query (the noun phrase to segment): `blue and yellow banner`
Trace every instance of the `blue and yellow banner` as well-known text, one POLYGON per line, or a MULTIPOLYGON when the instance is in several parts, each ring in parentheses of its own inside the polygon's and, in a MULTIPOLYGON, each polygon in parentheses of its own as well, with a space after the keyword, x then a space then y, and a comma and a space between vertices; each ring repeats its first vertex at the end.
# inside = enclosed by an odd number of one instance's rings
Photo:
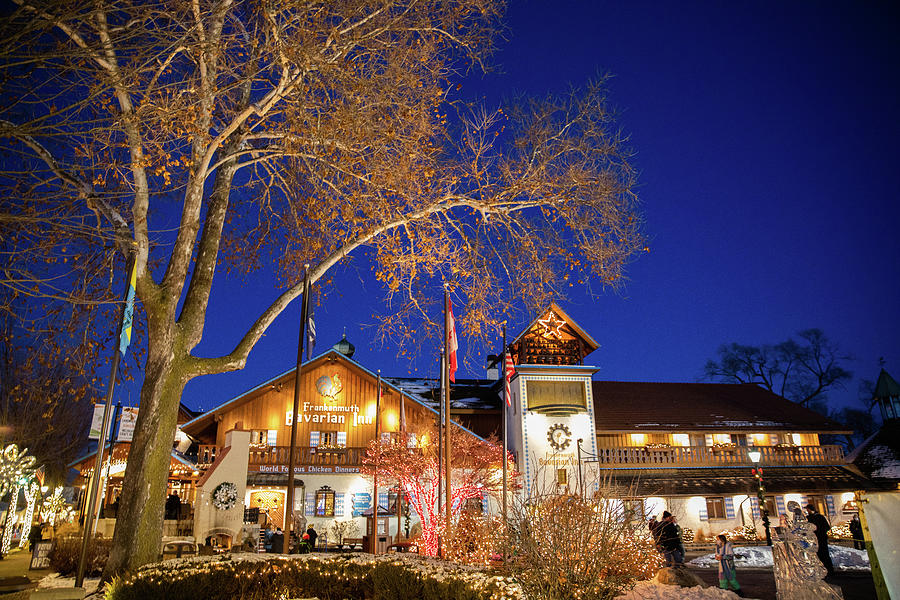
POLYGON ((123 314, 122 326, 119 344, 119 351, 124 356, 131 340, 135 291, 136 283, 136 265, 132 262, 128 291, 127 291, 125 308, 123 314))

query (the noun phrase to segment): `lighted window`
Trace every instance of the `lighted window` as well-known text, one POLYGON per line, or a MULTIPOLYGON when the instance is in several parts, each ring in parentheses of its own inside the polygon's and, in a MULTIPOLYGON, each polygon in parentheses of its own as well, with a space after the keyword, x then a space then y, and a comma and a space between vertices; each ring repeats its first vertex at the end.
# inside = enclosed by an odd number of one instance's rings
POLYGON ((335 517, 335 493, 327 486, 325 486, 315 492, 315 516, 320 517, 335 517))
POLYGON ((557 485, 567 485, 567 469, 562 468, 557 470, 557 485))
POLYGON ((797 433, 791 433, 790 436, 791 443, 795 445, 802 445, 802 438, 801 434, 797 433))
POLYGON ((752 434, 752 438, 753 444, 751 445, 758 446, 767 445, 769 436, 766 434, 757 433, 752 434))
POLYGON ((713 434, 713 442, 717 444, 728 444, 732 442, 730 434, 716 433, 718 434, 713 434))
POLYGON ((683 446, 685 447, 690 446, 690 438, 689 434, 673 434, 672 437, 673 441, 673 445, 678 446, 683 446))
POLYGON ((636 433, 632 433, 634 434, 630 434, 630 438, 631 444, 637 446, 641 446, 645 445, 646 441, 646 434, 636 433))
POLYGON ((272 429, 267 431, 267 435, 266 444, 269 446, 277 446, 277 430, 272 429))

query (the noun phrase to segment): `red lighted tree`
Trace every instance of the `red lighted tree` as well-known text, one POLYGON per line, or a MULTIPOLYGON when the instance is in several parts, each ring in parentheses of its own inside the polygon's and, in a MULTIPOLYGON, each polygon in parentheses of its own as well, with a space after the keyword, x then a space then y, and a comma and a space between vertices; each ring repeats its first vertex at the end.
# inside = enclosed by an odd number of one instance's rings
MULTIPOLYGON (((438 466, 439 449, 436 430, 418 436, 416 447, 409 448, 405 439, 395 436, 389 441, 372 440, 362 461, 364 474, 373 475, 377 472, 380 481, 395 480, 408 496, 410 505, 421 521, 425 554, 436 555, 439 547, 439 538, 445 527, 444 513, 438 510, 438 484, 440 477, 438 466)), ((501 476, 503 449, 496 439, 482 440, 454 426, 451 430, 451 520, 457 521, 468 499, 482 498, 485 494, 498 497, 502 485, 501 476)), ((510 481, 514 478, 510 463, 510 481)))

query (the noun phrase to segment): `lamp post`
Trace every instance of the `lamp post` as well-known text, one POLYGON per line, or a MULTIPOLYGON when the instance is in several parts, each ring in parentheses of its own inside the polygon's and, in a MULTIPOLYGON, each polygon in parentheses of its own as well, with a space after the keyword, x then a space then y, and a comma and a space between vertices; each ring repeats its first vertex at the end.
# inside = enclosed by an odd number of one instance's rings
POLYGON ((754 465, 752 472, 758 483, 757 496, 764 527, 767 546, 772 546, 769 517, 765 499, 765 490, 763 482, 763 469, 758 465, 761 459, 762 453, 758 448, 750 448, 747 453, 751 461, 754 465))

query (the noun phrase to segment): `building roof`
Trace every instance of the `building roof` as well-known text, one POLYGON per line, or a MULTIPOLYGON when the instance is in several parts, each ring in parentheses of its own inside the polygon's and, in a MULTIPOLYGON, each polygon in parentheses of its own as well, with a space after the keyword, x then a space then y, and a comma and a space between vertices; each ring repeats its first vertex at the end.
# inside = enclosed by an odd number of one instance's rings
POLYGON ((694 431, 711 430, 734 431, 776 431, 834 433, 851 433, 846 427, 754 384, 698 383, 658 383, 593 381, 593 390, 596 427, 598 432, 655 431, 694 431))
MULTIPOLYGON (((610 483, 620 494, 638 497, 644 497, 660 495, 685 495, 708 496, 722 494, 753 494, 756 489, 756 481, 748 467, 717 467, 713 468, 633 469, 618 469, 604 472, 610 483)), ((766 491, 773 494, 787 493, 802 489, 811 492, 820 490, 827 493, 865 489, 879 489, 878 485, 866 479, 853 468, 832 465, 828 466, 766 466, 764 482, 766 491)))
POLYGON ((559 306, 556 302, 552 302, 545 310, 540 312, 538 316, 521 331, 518 336, 509 343, 510 346, 515 345, 538 324, 541 319, 545 318, 550 312, 554 313, 564 321, 574 331, 576 335, 580 336, 587 349, 585 355, 589 354, 599 348, 599 344, 566 313, 559 306))
MULTIPOLYGON (((252 401, 279 382, 293 381, 296 368, 292 368, 218 405, 184 424, 181 429, 190 434, 194 434, 206 427, 215 425, 216 416, 226 409, 232 409, 252 401)), ((429 400, 428 387, 436 380, 392 378, 382 377, 383 384, 431 411, 438 412, 439 405, 433 390, 429 400), (395 382, 406 381, 406 387, 402 387, 395 382)), ((372 379, 376 379, 377 375, 353 359, 334 349, 329 350, 303 363, 303 374, 324 360, 340 360, 363 372, 372 379)), ((477 395, 467 395, 465 391, 465 381, 477 382, 481 380, 458 380, 459 386, 451 394, 451 403, 454 397, 461 398, 453 408, 474 406, 482 402, 477 395)), ((480 438, 486 437, 479 432, 471 430, 467 425, 454 419, 454 423, 480 438)), ((473 389, 477 391, 481 387, 473 383, 473 389)), ((497 395, 497 406, 499 406, 499 396, 497 395)), ((494 381, 488 383, 500 385, 494 381)))
POLYGON ((879 431, 865 441, 850 454, 846 457, 848 461, 858 467, 861 471, 874 480, 896 482, 900 482, 900 421, 890 420, 879 431))

